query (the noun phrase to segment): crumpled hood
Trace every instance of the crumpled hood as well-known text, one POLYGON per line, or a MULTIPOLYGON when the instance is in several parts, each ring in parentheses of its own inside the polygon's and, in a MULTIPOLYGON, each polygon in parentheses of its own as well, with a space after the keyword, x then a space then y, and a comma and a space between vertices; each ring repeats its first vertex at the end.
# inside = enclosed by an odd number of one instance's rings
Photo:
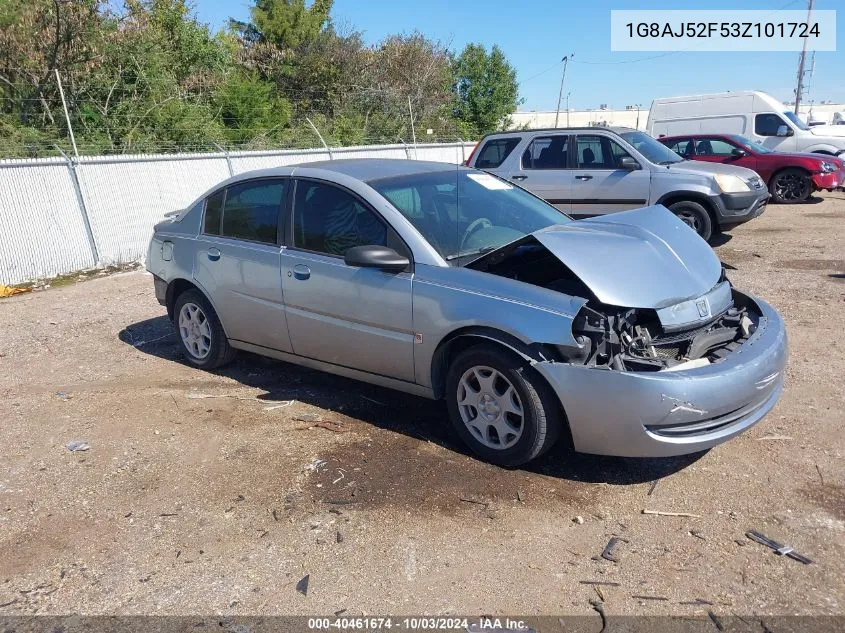
POLYGON ((712 175, 718 173, 738 176, 746 181, 758 177, 757 173, 750 169, 735 165, 720 163, 714 163, 703 161, 685 160, 681 162, 674 163, 668 166, 670 173, 683 173, 706 174, 712 175))
POLYGON ((721 275, 721 264, 709 245, 691 229, 663 206, 657 205, 549 227, 533 233, 534 237, 573 272, 603 303, 622 307, 658 309, 702 296, 715 286, 721 275))

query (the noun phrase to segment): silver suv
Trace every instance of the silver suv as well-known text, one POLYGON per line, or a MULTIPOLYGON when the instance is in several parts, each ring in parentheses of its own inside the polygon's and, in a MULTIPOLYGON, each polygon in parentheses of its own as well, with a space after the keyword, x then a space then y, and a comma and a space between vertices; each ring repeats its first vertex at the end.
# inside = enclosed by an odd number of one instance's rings
POLYGON ((467 161, 467 165, 485 170, 515 182, 572 216, 592 216, 657 204, 664 205, 708 241, 712 234, 751 220, 762 213, 770 195, 761 178, 752 170, 730 165, 689 161, 669 149, 644 132, 629 128, 591 127, 516 131, 491 134, 482 139, 467 161))

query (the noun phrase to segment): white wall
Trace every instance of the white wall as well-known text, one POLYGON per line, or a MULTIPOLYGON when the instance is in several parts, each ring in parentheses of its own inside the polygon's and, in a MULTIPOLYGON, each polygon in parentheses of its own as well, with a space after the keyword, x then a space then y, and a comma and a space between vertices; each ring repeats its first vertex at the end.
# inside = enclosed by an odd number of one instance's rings
MULTIPOLYGON (((100 266, 138 261, 145 256, 153 225, 169 212, 183 209, 205 191, 231 175, 252 170, 329 159, 325 149, 233 153, 83 157, 72 162, 55 158, 0 161, 0 284, 14 284, 100 266)), ((475 143, 439 144, 364 146, 332 149, 333 158, 414 158, 452 163, 463 162, 475 143)))

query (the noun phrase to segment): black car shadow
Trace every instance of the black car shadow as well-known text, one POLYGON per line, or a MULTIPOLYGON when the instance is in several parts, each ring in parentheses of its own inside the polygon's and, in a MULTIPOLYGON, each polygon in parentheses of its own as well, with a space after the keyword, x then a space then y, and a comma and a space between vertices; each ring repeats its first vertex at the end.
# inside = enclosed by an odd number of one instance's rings
MULTIPOLYGON (((265 392, 258 399, 271 401, 296 400, 316 407, 341 413, 380 428, 433 443, 455 452, 470 454, 452 432, 444 403, 415 396, 241 351, 232 364, 211 372, 265 392)), ((703 452, 680 457, 655 459, 606 457, 576 453, 565 439, 561 439, 550 452, 522 468, 527 471, 563 479, 592 483, 624 485, 653 481, 682 470, 703 456, 703 452)), ((142 352, 173 362, 184 363, 184 356, 170 321, 165 315, 130 324, 117 335, 120 340, 142 352)))
POLYGON ((734 238, 731 234, 723 232, 719 232, 712 235, 708 243, 714 248, 722 246, 726 244, 734 238))

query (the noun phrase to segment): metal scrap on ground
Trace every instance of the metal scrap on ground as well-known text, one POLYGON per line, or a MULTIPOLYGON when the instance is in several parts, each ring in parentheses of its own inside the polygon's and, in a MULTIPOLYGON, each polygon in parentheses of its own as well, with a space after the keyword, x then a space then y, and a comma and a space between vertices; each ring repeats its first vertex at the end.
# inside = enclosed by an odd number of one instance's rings
POLYGON ((643 509, 641 514, 645 514, 661 516, 681 517, 696 518, 701 518, 701 515, 693 514, 692 513, 676 512, 661 511, 655 510, 643 509))
POLYGON ((749 539, 772 549, 777 554, 783 556, 787 556, 804 564, 810 564, 814 561, 794 551, 791 546, 781 544, 756 531, 749 531, 745 533, 749 539))

